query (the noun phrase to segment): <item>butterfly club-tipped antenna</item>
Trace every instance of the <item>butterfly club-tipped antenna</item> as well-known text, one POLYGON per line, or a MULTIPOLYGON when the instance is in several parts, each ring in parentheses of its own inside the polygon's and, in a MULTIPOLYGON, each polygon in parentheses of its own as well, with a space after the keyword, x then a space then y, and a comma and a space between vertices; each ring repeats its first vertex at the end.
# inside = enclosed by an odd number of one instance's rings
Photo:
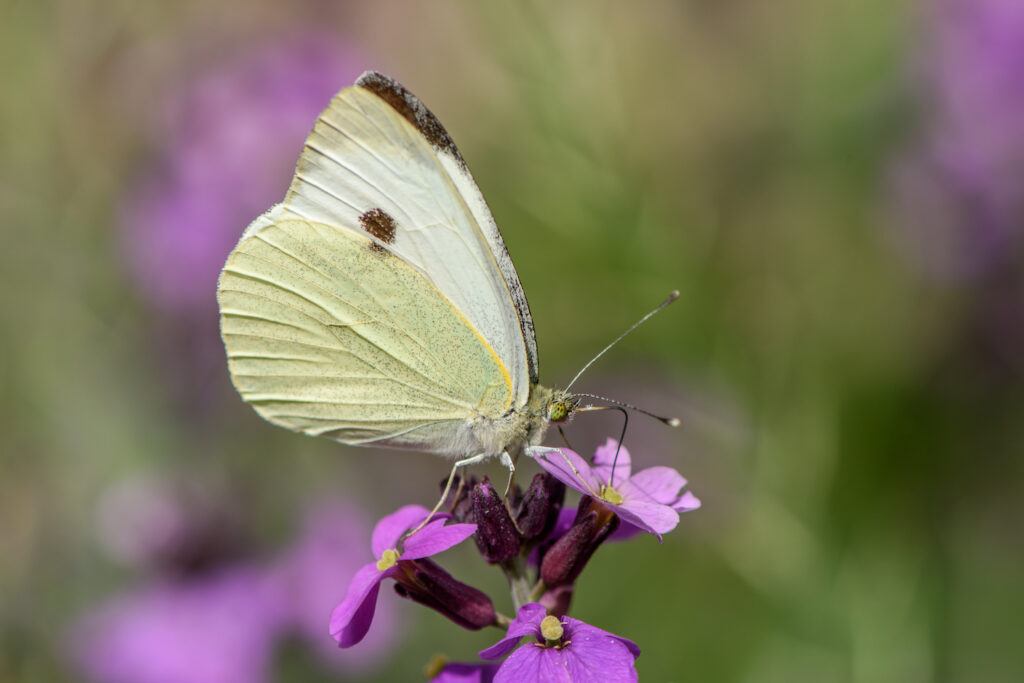
POLYGON ((679 419, 661 416, 634 405, 612 399, 591 394, 579 393, 574 396, 591 398, 609 403, 610 405, 587 405, 576 407, 577 412, 599 411, 606 410, 618 410, 622 415, 624 420, 619 439, 617 443, 612 465, 609 486, 613 485, 615 469, 617 461, 627 429, 629 416, 628 410, 633 410, 657 420, 670 427, 678 427, 680 423, 679 419))

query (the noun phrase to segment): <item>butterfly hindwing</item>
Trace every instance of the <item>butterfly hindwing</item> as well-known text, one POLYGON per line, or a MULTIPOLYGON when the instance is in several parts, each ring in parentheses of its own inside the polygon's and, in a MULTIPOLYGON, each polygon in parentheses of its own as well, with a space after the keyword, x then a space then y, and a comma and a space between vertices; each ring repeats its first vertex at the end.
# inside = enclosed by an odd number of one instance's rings
POLYGON ((511 377, 493 349, 422 273, 356 229, 292 218, 279 206, 249 227, 225 266, 219 288, 222 328, 232 377, 241 395, 271 422, 313 435, 324 435, 346 443, 383 445, 443 452, 456 449, 459 426, 477 414, 497 418, 509 409, 513 398, 511 377))

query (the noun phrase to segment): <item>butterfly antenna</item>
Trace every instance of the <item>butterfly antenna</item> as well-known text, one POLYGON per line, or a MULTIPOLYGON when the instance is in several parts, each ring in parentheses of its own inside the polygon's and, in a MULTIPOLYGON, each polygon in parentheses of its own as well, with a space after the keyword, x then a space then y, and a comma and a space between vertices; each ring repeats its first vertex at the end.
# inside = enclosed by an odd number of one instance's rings
MULTIPOLYGON (((628 413, 624 406, 616 405, 610 406, 586 406, 578 409, 582 411, 617 410, 623 414, 624 421, 613 459, 608 485, 613 487, 614 483, 614 477, 616 464, 627 429, 628 423, 628 413)), ((594 398, 601 398, 595 396, 585 395, 594 398)))
POLYGON ((679 290, 674 290, 665 300, 654 309, 644 316, 608 345, 583 367, 565 388, 567 392, 579 378, 589 367, 626 336, 638 327, 679 297, 679 290))
POLYGON ((575 450, 572 446, 564 432, 561 425, 557 426, 558 431, 561 436, 563 441, 570 450, 575 450))
MULTIPOLYGON (((666 417, 655 414, 647 410, 631 404, 596 395, 584 393, 577 393, 576 396, 586 397, 606 402, 622 408, 633 410, 657 420, 671 427, 678 427, 680 423, 679 419, 666 417)), ((577 409, 578 412, 610 409, 610 406, 585 406, 577 409)))

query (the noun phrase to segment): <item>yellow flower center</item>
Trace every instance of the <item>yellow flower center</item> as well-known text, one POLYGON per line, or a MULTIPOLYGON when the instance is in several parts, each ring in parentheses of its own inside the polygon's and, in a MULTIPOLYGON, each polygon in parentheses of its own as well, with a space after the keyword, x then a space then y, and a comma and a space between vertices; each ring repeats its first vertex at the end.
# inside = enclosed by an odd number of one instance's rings
POLYGON ((620 505, 623 501, 623 496, 609 485, 603 485, 600 492, 600 497, 607 502, 616 505, 620 505))
POLYGON ((377 569, 382 572, 396 565, 400 555, 396 549, 386 549, 382 554, 376 565, 377 569))
POLYGON ((540 625, 541 632, 546 641, 551 645, 557 644, 564 634, 564 630, 559 618, 549 615, 544 618, 540 625))
POLYGON ((427 679, 431 680, 438 676, 443 668, 447 665, 448 659, 446 655, 439 653, 433 656, 433 657, 424 668, 424 674, 427 679))

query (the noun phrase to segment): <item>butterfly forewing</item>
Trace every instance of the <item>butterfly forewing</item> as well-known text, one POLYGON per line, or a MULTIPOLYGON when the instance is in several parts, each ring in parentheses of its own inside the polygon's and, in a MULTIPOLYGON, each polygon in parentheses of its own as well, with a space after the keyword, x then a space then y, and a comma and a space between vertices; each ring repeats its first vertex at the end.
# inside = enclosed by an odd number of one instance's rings
MULTIPOLYGON (((282 210, 288 215, 367 236, 426 278, 443 295, 492 350, 511 377, 514 408, 523 407, 537 378, 535 341, 532 322, 522 289, 494 221, 457 150, 436 118, 403 87, 379 74, 367 73, 354 86, 339 93, 319 118, 307 142, 282 210)), ((437 344, 428 337, 423 343, 437 344)))

